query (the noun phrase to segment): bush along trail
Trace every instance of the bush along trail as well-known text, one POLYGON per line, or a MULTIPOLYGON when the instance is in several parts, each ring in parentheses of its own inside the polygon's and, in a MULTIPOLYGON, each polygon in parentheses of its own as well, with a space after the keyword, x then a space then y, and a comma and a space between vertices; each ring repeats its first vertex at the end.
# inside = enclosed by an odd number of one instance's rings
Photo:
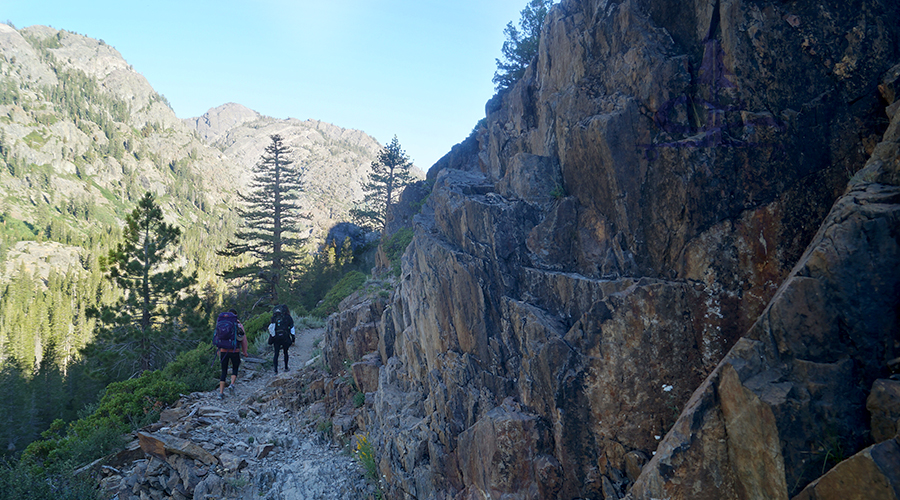
POLYGON ((316 340, 323 336, 323 328, 298 331, 296 343, 290 348, 290 370, 275 375, 271 361, 271 349, 257 357, 244 357, 234 390, 226 389, 224 399, 219 399, 217 389, 183 396, 174 406, 163 411, 158 422, 136 432, 130 446, 112 458, 84 468, 99 477, 104 499, 127 500, 168 498, 179 499, 314 499, 374 498, 378 493, 375 486, 363 476, 365 471, 351 451, 357 442, 331 440, 333 423, 322 415, 321 403, 310 411, 311 395, 310 386, 322 378, 321 363, 313 356, 316 340))

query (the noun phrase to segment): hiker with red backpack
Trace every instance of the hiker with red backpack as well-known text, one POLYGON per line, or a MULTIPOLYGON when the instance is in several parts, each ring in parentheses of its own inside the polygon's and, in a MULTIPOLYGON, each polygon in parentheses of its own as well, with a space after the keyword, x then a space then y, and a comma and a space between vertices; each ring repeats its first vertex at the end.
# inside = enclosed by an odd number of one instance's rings
POLYGON ((284 370, 288 372, 288 349, 295 340, 293 319, 286 305, 278 305, 273 310, 271 322, 268 328, 270 336, 268 343, 274 347, 274 370, 277 375, 278 371, 278 363, 280 350, 284 352, 284 370))
POLYGON ((219 386, 219 399, 224 399, 225 384, 229 362, 232 367, 231 383, 228 388, 231 395, 235 395, 235 385, 239 366, 241 362, 241 354, 247 356, 248 345, 243 326, 238 319, 236 310, 232 309, 220 314, 217 318, 216 328, 213 343, 218 349, 221 365, 221 372, 219 386))

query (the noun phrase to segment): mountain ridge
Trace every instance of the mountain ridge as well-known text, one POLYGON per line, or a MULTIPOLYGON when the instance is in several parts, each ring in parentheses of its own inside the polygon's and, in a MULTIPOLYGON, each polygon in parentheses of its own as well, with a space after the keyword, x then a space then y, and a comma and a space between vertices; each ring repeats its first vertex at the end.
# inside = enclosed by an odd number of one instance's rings
MULTIPOLYGON (((5 24, 0 25, 0 167, 0 216, 20 229, 7 225, 5 241, 0 238, 0 256, 21 237, 22 231, 35 233, 25 239, 39 240, 37 234, 54 223, 82 239, 88 237, 95 220, 120 227, 129 202, 148 190, 156 193, 167 217, 191 232, 207 232, 210 225, 201 220, 231 213, 236 192, 249 184, 253 169, 272 133, 283 133, 297 154, 296 161, 309 163, 306 203, 311 219, 304 235, 320 239, 334 223, 345 221, 352 202, 362 198, 360 186, 380 145, 366 133, 315 120, 275 119, 235 103, 222 105, 197 118, 179 119, 161 94, 112 47, 88 36, 38 25, 17 30, 5 24)), ((37 263, 25 252, 16 252, 16 261, 8 264, 6 276, 22 262, 37 263)))

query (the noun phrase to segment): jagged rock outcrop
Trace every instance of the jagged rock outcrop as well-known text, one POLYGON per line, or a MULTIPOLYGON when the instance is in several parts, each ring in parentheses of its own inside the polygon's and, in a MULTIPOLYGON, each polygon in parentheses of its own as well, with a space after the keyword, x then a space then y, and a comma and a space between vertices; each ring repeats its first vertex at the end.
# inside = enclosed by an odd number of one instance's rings
POLYGON ((381 362, 378 390, 368 400, 367 430, 376 444, 392 498, 697 498, 782 498, 798 494, 830 465, 817 447, 837 446, 847 455, 869 444, 866 395, 875 379, 887 375, 887 362, 897 356, 898 304, 896 190, 898 155, 884 110, 895 116, 896 63, 900 62, 900 8, 887 2, 862 0, 813 4, 753 1, 679 2, 564 0, 548 14, 538 56, 515 88, 490 102, 475 156, 450 155, 445 169, 433 172, 434 189, 416 220, 416 234, 404 257, 400 285, 379 324, 381 362))
POLYGON ((851 498, 864 498, 868 500, 887 500, 900 498, 900 446, 894 438, 872 446, 841 462, 826 474, 805 488, 794 500, 835 500, 851 498))
POLYGON ((353 294, 342 301, 341 310, 328 318, 327 327, 329 334, 324 339, 323 348, 324 362, 332 371, 336 372, 344 369, 346 361, 359 361, 365 354, 378 350, 378 323, 387 304, 386 297, 377 296, 366 298, 371 295, 371 291, 367 288, 353 294))
MULTIPOLYGON (((895 358, 900 320, 897 307, 900 296, 900 186, 897 182, 900 165, 900 115, 895 115, 891 127, 865 167, 852 178, 845 194, 836 203, 805 254, 748 334, 736 345, 694 395, 632 491, 633 498, 721 498, 737 492, 743 498, 761 490, 766 498, 786 498, 818 477, 826 466, 833 465, 837 454, 861 449, 874 438, 882 440, 896 436, 896 419, 893 433, 881 430, 877 418, 871 426, 866 397, 874 396, 871 409, 891 407, 878 404, 880 389, 870 390, 876 378, 887 373, 888 362, 895 358), (702 496, 683 490, 681 483, 703 483, 702 496)), ((828 498, 821 484, 813 489, 819 492, 801 498, 828 498)), ((889 461, 894 477, 900 478, 900 461, 889 461)), ((872 411, 872 417, 890 418, 891 412, 872 411)), ((900 489, 900 480, 892 487, 900 489)))

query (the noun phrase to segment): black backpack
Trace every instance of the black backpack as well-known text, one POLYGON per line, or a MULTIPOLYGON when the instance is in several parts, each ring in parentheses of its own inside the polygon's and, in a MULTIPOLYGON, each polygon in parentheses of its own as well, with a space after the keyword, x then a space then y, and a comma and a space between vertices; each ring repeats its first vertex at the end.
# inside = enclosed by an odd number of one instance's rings
POLYGON ((274 330, 274 342, 281 344, 288 344, 292 343, 290 331, 292 322, 290 316, 284 309, 276 308, 273 315, 273 322, 275 326, 274 330))
POLYGON ((217 318, 217 320, 213 343, 216 347, 224 349, 237 349, 238 317, 234 313, 228 312, 222 312, 217 318))

